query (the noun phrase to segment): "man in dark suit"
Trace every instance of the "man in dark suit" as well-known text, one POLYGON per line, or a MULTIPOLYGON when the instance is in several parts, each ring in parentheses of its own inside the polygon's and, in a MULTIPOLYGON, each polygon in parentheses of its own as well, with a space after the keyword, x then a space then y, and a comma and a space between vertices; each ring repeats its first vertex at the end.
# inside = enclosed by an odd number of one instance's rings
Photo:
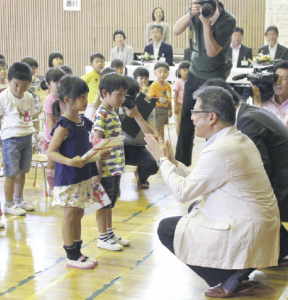
POLYGON ((231 46, 228 52, 228 56, 231 58, 233 65, 234 68, 247 68, 249 67, 249 63, 248 59, 252 59, 252 48, 247 47, 243 45, 242 44, 243 37, 244 33, 243 28, 237 27, 236 28, 232 36, 232 39, 231 46))
POLYGON ((278 44, 277 40, 278 38, 278 33, 279 35, 278 28, 275 26, 269 26, 266 30, 265 34, 268 45, 261 47, 258 49, 258 53, 262 53, 265 55, 269 54, 270 55, 276 59, 282 59, 286 61, 288 60, 288 48, 282 45, 278 44))
POLYGON ((165 61, 171 66, 173 66, 173 50, 171 45, 163 42, 161 41, 163 33, 163 27, 160 25, 153 25, 151 29, 153 43, 145 46, 144 53, 146 52, 151 55, 155 55, 156 60, 160 60, 161 58, 165 58, 165 61))
MULTIPOLYGON (((282 222, 288 222, 288 155, 288 130, 276 116, 272 114, 267 110, 244 103, 240 104, 240 98, 231 87, 228 83, 221 79, 210 79, 203 85, 208 86, 220 86, 228 90, 232 94, 236 107, 237 111, 236 128, 251 139, 259 150, 264 166, 278 203, 280 214, 280 218, 282 222)), ((281 224, 280 233, 280 252, 279 261, 288 255, 288 233, 284 226, 281 224)))

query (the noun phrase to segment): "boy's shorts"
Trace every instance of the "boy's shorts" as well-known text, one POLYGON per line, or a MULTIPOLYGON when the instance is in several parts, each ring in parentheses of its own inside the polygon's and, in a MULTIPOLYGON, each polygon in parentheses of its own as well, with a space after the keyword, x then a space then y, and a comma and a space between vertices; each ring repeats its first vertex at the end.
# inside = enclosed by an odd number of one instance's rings
POLYGON ((168 108, 159 107, 155 107, 155 128, 160 128, 164 127, 165 124, 168 124, 168 114, 169 108, 167 107, 168 108))
POLYGON ((117 176, 106 177, 102 177, 101 182, 101 183, 105 190, 107 194, 111 201, 111 204, 110 204, 102 208, 105 209, 112 208, 114 207, 118 196, 120 184, 121 175, 117 175, 117 176))
POLYGON ((175 122, 181 122, 181 116, 182 108, 183 104, 181 103, 177 103, 178 109, 179 109, 179 113, 178 114, 174 114, 174 118, 175 122))
POLYGON ((32 158, 32 135, 28 135, 23 137, 15 137, 3 140, 2 141, 2 146, 3 166, 4 176, 9 177, 15 177, 19 175, 20 171, 27 174, 30 170, 32 158))

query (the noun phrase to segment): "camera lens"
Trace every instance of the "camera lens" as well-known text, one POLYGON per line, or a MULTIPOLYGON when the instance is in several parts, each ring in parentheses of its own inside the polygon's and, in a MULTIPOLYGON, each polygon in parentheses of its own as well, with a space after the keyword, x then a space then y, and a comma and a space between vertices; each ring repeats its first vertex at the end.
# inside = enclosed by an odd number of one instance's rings
POLYGON ((136 104, 134 97, 128 96, 126 96, 124 101, 122 105, 123 107, 127 107, 128 109, 132 109, 136 104))
POLYGON ((212 5, 208 3, 205 3, 202 7, 202 14, 204 18, 211 18, 213 15, 214 10, 213 9, 212 5))

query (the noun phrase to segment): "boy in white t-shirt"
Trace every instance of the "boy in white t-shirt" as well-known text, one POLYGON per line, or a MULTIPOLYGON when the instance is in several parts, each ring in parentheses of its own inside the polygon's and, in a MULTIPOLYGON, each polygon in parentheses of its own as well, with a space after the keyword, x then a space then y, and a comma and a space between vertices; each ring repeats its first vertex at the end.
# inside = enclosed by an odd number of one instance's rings
POLYGON ((4 186, 6 202, 4 206, 4 212, 15 215, 23 215, 28 211, 34 210, 34 206, 30 205, 24 201, 22 196, 25 180, 25 174, 29 172, 31 166, 32 154, 32 135, 35 131, 33 126, 32 117, 36 112, 33 96, 27 91, 32 79, 32 71, 28 64, 21 62, 16 62, 9 68, 8 75, 8 79, 10 87, 3 91, 0 95, 0 123, 2 119, 1 130, 2 151, 5 181, 4 186))

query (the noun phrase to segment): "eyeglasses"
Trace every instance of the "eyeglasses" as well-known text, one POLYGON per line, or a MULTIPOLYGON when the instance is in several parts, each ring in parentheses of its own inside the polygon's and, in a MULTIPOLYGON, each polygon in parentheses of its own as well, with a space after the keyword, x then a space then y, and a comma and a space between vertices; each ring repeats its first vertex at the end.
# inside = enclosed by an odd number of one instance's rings
POLYGON ((282 81, 283 80, 285 80, 283 81, 288 80, 288 76, 279 76, 278 74, 279 79, 280 77, 282 81))
POLYGON ((191 110, 191 116, 195 115, 193 116, 195 116, 196 113, 211 113, 214 111, 199 111, 191 110))

